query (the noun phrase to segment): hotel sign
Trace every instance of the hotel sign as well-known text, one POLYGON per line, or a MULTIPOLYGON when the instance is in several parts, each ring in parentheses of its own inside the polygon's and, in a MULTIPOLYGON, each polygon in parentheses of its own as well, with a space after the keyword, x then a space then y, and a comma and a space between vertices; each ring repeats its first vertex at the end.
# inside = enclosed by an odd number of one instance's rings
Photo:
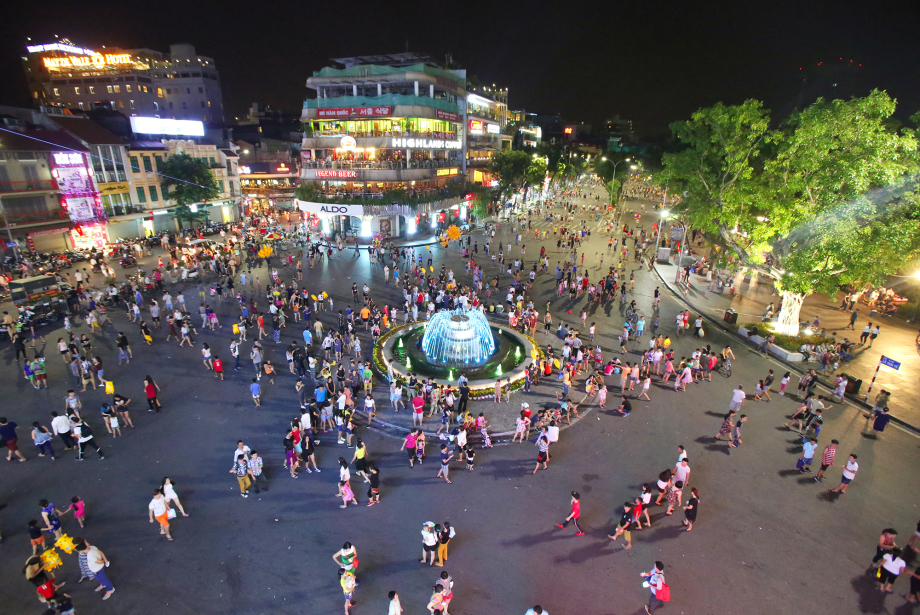
POLYGON ((315 170, 315 177, 320 178, 357 178, 357 170, 321 170, 315 170))
POLYGON ((423 149, 454 149, 459 150, 463 147, 460 140, 400 138, 391 138, 391 147, 396 148, 423 149))
POLYGON ((378 106, 376 107, 358 107, 336 108, 323 108, 317 109, 317 117, 322 118, 336 118, 361 117, 388 116, 392 114, 392 106, 378 106))
POLYGON ((439 110, 436 110, 436 118, 449 121, 456 122, 459 120, 459 114, 451 112, 439 110))
POLYGON ((90 56, 74 56, 46 57, 42 58, 43 64, 46 68, 65 68, 85 69, 100 68, 106 66, 129 64, 134 64, 131 54, 102 54, 96 53, 90 56))

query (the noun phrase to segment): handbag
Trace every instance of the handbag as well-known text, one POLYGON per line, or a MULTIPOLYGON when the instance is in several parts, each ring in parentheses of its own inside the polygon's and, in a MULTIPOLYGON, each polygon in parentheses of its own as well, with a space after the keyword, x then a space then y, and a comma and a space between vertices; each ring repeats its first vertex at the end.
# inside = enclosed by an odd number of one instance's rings
POLYGON ((176 510, 170 507, 167 511, 167 515, 168 519, 171 519, 176 518, 177 515, 176 510))
POLYGON ((805 467, 805 461, 803 458, 799 458, 796 464, 796 469, 801 469, 805 467))
POLYGON ((656 597, 663 602, 669 602, 671 597, 670 592, 670 588, 666 583, 662 582, 662 586, 656 593, 656 597))

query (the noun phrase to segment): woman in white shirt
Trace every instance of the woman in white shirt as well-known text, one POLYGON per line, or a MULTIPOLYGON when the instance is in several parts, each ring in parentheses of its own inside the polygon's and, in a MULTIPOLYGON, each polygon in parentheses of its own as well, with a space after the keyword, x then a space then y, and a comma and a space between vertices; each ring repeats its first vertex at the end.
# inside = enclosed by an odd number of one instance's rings
POLYGON ((906 567, 906 562, 900 556, 902 552, 900 548, 895 547, 890 553, 886 553, 883 558, 880 570, 880 584, 879 589, 882 591, 891 592, 893 583, 896 579, 906 567))
POLYGON ((163 492, 165 501, 167 505, 171 502, 174 502, 176 506, 179 510, 183 517, 188 517, 177 495, 174 490, 174 485, 169 477, 164 477, 162 483, 161 488, 163 492))

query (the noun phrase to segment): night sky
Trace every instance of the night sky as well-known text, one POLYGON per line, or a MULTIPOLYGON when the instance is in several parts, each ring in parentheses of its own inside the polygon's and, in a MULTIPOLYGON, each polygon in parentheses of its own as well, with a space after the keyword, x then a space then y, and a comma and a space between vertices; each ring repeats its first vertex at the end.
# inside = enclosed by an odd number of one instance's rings
POLYGON ((167 50, 170 43, 187 42, 216 60, 229 117, 243 113, 253 100, 294 111, 302 106, 305 79, 332 57, 406 51, 424 52, 442 60, 446 52, 482 82, 509 88, 511 107, 542 113, 560 113, 569 121, 597 122, 616 114, 634 121, 638 133, 651 134, 665 130, 669 122, 687 117, 695 109, 721 101, 731 105, 750 97, 762 99, 777 117, 818 95, 863 95, 875 86, 898 98, 901 119, 920 110, 920 2, 741 1, 729 3, 647 2, 373 2, 130 2, 6 2, 0 33, 0 104, 28 104, 20 61, 28 35, 34 43, 52 42, 55 34, 92 49, 106 45, 167 50))

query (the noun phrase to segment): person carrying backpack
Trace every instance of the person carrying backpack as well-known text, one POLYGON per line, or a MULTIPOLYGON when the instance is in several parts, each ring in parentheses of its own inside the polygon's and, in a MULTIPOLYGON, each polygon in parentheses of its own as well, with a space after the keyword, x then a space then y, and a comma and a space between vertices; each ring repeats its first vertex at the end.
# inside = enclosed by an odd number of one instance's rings
POLYGON ((649 600, 648 604, 645 608, 646 612, 650 614, 670 601, 670 587, 666 584, 663 572, 664 566, 662 562, 656 561, 651 571, 647 572, 643 572, 639 575, 644 579, 644 585, 648 586, 652 594, 649 600))

